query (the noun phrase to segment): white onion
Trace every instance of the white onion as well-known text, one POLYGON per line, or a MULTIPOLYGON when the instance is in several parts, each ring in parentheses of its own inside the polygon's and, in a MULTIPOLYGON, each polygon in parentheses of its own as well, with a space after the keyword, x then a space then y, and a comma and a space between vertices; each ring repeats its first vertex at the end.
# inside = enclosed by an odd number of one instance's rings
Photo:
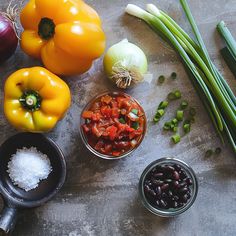
POLYGON ((124 89, 142 81, 144 75, 147 71, 147 59, 143 51, 139 47, 134 44, 130 43, 127 39, 125 39, 109 48, 104 58, 104 69, 109 79, 110 79, 120 88, 124 89))

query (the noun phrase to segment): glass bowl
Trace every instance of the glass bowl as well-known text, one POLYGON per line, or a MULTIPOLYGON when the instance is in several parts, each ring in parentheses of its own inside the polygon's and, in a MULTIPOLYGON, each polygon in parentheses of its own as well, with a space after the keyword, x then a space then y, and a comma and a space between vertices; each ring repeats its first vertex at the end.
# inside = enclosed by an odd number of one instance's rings
POLYGON ((184 212, 191 207, 195 200, 198 192, 198 184, 196 176, 192 168, 189 166, 184 162, 180 160, 172 158, 161 158, 149 164, 145 169, 142 174, 140 178, 139 185, 139 193, 143 204, 149 211, 158 216, 165 217, 171 217, 176 216, 184 212), (186 173, 188 177, 192 179, 192 186, 190 186, 191 192, 191 196, 187 203, 182 207, 178 208, 173 208, 165 209, 157 208, 151 205, 145 195, 144 190, 144 182, 149 172, 155 167, 159 165, 163 165, 164 164, 177 164, 181 166, 186 173))
POLYGON ((105 92, 96 96, 90 100, 84 108, 81 113, 80 120, 80 134, 83 142, 86 147, 95 155, 103 159, 111 160, 115 160, 120 159, 127 156, 136 150, 142 142, 146 133, 147 127, 147 119, 144 111, 142 107, 138 101, 129 95, 125 93, 121 92, 105 92), (113 97, 116 96, 128 97, 129 98, 133 101, 137 103, 139 106, 144 115, 144 126, 143 133, 137 145, 126 152, 125 152, 118 156, 114 156, 101 153, 96 150, 88 143, 87 138, 83 130, 82 126, 84 123, 84 119, 82 116, 83 112, 90 109, 94 102, 105 95, 109 95, 113 97))

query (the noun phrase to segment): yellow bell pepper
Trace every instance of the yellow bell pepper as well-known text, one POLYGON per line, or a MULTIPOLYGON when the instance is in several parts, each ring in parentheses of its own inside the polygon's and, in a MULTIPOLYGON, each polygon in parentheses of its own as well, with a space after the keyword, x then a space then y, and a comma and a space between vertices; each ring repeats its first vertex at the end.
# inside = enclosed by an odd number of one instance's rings
POLYGON ((62 119, 70 105, 71 101, 70 91, 66 83, 57 76, 53 74, 44 68, 40 67, 34 67, 32 68, 25 68, 15 72, 9 76, 5 83, 4 94, 4 113, 9 122, 16 128, 24 131, 35 132, 48 132, 55 126, 58 120, 62 119))
POLYGON ((23 9, 20 15, 21 23, 24 29, 21 38, 21 46, 24 52, 33 57, 41 59, 47 69, 56 74, 63 75, 71 75, 84 73, 86 71, 91 67, 93 60, 101 56, 105 49, 105 35, 101 27, 101 21, 96 11, 89 6, 82 0, 30 0, 26 6, 23 9))

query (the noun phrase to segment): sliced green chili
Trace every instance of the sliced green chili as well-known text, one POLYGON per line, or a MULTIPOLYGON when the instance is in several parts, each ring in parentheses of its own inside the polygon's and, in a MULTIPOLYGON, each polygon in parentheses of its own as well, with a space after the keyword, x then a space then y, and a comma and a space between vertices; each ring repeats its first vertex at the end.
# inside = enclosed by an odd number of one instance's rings
POLYGON ((172 136, 171 139, 175 144, 179 143, 181 139, 179 134, 176 134, 172 136))

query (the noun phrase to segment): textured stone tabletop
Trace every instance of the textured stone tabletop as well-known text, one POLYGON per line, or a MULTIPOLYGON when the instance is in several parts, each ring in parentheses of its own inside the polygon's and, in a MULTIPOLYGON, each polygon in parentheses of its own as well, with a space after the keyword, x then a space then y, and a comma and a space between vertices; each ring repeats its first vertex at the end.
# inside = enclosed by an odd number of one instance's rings
MULTIPOLYGON (((104 75, 102 65, 102 59, 96 61, 89 72, 81 76, 65 78, 71 88, 73 103, 67 115, 48 136, 58 143, 66 156, 68 167, 68 174, 66 182, 63 188, 56 197, 42 207, 22 212, 15 229, 13 235, 18 236, 152 236, 232 236, 236 235, 236 158, 229 145, 223 147, 205 110, 187 76, 179 59, 174 51, 165 43, 143 22, 124 14, 124 8, 129 3, 135 3, 144 7, 146 0, 87 0, 99 13, 103 21, 103 27, 107 36, 107 47, 125 38, 141 47, 148 56, 149 64, 149 72, 153 77, 152 83, 144 83, 126 92, 140 101, 149 119, 147 136, 139 148, 131 155, 125 159, 114 161, 107 161, 96 158, 84 147, 79 134, 79 119, 81 110, 90 99, 95 95, 106 90, 115 89, 107 80, 104 75), (176 157, 188 163, 196 172, 199 182, 199 193, 195 203, 188 211, 178 217, 169 219, 156 217, 147 211, 141 204, 138 194, 138 182, 143 169, 151 162, 162 157, 176 157), (184 137, 178 145, 171 145, 170 140, 170 135, 162 132, 163 121, 156 125, 151 122, 153 113, 160 101, 164 99, 169 92, 175 88, 180 89, 183 95, 197 110, 196 122, 193 126, 190 134, 184 137), (161 86, 157 86, 156 79, 161 74, 168 76, 173 71, 177 71, 178 79, 174 81, 169 81, 161 86), (205 150, 221 146, 223 150, 220 156, 216 157, 204 158, 205 150)), ((220 56, 219 51, 223 45, 215 27, 220 20, 225 20, 236 38, 236 0, 188 0, 211 57, 236 93, 236 81, 231 74, 220 56)), ((4 64, 0 66, 1 88, 0 101, 0 143, 17 132, 7 122, 3 114, 3 86, 6 77, 15 70, 41 64, 27 56, 18 48, 14 56, 4 64)), ((172 16, 180 25, 190 33, 191 29, 177 0, 161 0, 152 2, 172 16)), ((165 120, 172 117, 178 102, 173 102, 168 110, 165 120)), ((9 0, 0 0, 0 6, 3 10, 8 5, 9 0)))

